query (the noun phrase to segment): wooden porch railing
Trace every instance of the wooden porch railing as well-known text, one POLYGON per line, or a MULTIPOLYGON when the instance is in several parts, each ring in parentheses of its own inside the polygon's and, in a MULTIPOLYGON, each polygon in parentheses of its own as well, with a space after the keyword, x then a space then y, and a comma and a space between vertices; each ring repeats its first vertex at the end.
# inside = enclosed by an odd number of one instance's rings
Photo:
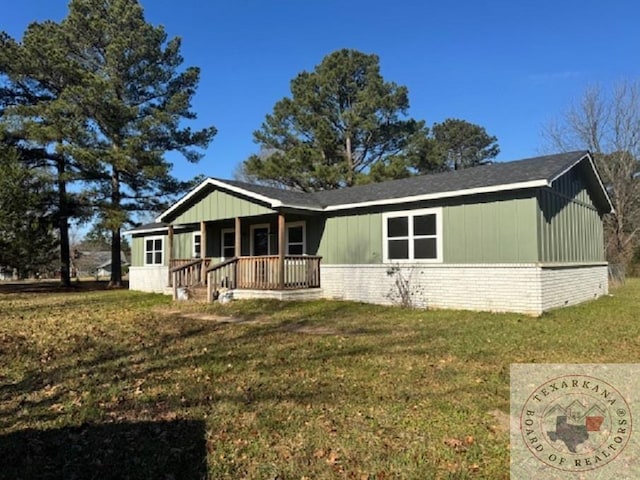
POLYGON ((286 255, 284 261, 284 285, 279 285, 279 260, 278 255, 269 256, 236 257, 209 267, 207 271, 208 294, 210 299, 213 293, 221 288, 260 289, 267 290, 316 288, 320 287, 320 264, 322 256, 286 255))
POLYGON ((211 302, 214 292, 218 292, 220 288, 227 288, 232 289, 236 288, 237 282, 237 268, 238 258, 235 257, 211 266, 207 270, 207 297, 211 302))
POLYGON ((184 262, 180 260, 178 265, 170 269, 170 284, 173 288, 173 298, 176 299, 178 295, 178 288, 187 288, 205 284, 206 276, 203 275, 203 261, 206 267, 210 261, 209 259, 195 259, 184 262))
MULTIPOLYGON (((180 271, 183 267, 187 270, 191 270, 196 263, 202 267, 203 260, 205 264, 205 268, 208 268, 212 260, 208 258, 202 259, 196 259, 190 258, 188 259, 171 259, 169 263, 169 274, 168 285, 173 288, 174 284, 173 280, 174 272, 180 271)), ((193 286, 191 285, 178 285, 181 286, 193 286)), ((201 280, 198 276, 198 283, 201 280)))

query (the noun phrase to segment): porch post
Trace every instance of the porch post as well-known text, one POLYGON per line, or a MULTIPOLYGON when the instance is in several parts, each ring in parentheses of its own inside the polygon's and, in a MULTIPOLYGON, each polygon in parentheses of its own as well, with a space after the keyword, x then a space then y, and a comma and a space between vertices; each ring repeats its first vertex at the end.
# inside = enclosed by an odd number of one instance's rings
POLYGON ((201 240, 200 253, 202 262, 201 263, 201 282, 204 284, 206 281, 206 271, 207 267, 206 262, 206 222, 201 220, 200 225, 201 240))
POLYGON ((278 216, 278 289, 283 290, 285 285, 285 219, 284 214, 280 213, 278 216))
POLYGON ((240 217, 236 217, 235 220, 235 231, 234 229, 235 235, 235 247, 234 256, 238 258, 241 256, 241 221, 240 217))
POLYGON ((168 253, 168 263, 169 267, 168 272, 169 270, 168 277, 168 286, 173 286, 173 282, 171 270, 172 266, 173 254, 173 250, 174 230, 173 225, 168 225, 168 243, 167 247, 168 253))

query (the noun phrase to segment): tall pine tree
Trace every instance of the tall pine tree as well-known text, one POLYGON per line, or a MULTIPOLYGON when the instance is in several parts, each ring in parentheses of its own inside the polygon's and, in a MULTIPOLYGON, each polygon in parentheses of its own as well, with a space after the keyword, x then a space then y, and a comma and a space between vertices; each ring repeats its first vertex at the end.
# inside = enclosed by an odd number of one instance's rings
POLYGON ((0 35, 0 137, 6 143, 14 146, 21 152, 20 159, 27 168, 39 168, 49 176, 56 189, 55 206, 54 210, 60 242, 60 279, 63 286, 70 286, 69 230, 69 218, 77 215, 77 196, 68 192, 68 185, 78 179, 79 166, 73 157, 73 150, 86 142, 88 124, 78 108, 73 92, 82 83, 83 73, 76 63, 70 60, 63 30, 54 22, 32 23, 27 29, 21 42, 17 42, 4 33, 0 35))
POLYGON ((66 33, 70 57, 84 72, 84 85, 71 88, 76 101, 89 121, 93 138, 90 145, 75 150, 73 155, 83 163, 98 166, 96 174, 93 178, 101 223, 111 230, 112 265, 111 286, 120 286, 122 273, 120 267, 121 229, 132 211, 157 209, 162 196, 177 191, 181 185, 169 174, 172 166, 165 157, 167 151, 179 151, 188 161, 195 162, 201 158, 198 148, 205 148, 216 133, 214 126, 195 131, 182 125, 183 120, 195 119, 196 115, 191 110, 191 101, 198 85, 200 73, 197 67, 180 68, 184 60, 180 54, 181 42, 179 38, 168 39, 163 27, 150 25, 145 20, 142 7, 137 0, 72 0, 68 17, 63 20, 62 27, 66 33))

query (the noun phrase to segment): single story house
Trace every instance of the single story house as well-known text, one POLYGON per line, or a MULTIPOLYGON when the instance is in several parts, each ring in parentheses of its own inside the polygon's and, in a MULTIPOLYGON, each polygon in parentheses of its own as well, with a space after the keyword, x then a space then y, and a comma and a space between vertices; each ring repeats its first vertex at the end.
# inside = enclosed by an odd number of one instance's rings
MULTIPOLYGON (((76 249, 73 254, 72 276, 110 277, 111 273, 111 250, 93 251, 80 251, 76 249)), ((121 251, 121 264, 124 268, 129 265, 125 253, 121 251)))
POLYGON ((289 298, 310 296, 385 304, 408 302, 417 307, 521 312, 536 315, 550 309, 575 304, 607 294, 608 283, 603 236, 603 216, 614 209, 589 151, 578 151, 328 191, 304 193, 231 180, 208 178, 156 218, 156 222, 128 231, 132 236, 130 289, 170 293, 176 287, 190 288, 207 285, 209 300, 221 289, 231 289, 235 298, 262 296, 289 298))

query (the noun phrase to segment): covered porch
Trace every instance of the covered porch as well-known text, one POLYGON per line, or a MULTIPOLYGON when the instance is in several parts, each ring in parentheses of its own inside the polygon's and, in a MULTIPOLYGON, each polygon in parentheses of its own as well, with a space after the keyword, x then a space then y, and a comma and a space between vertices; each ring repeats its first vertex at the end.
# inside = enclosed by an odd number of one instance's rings
POLYGON ((207 301, 212 301, 224 290, 234 290, 236 298, 252 298, 258 296, 284 298, 283 293, 294 298, 304 290, 320 288, 320 267, 321 257, 307 254, 306 223, 293 214, 286 218, 284 212, 235 218, 231 220, 201 221, 197 227, 186 232, 184 226, 168 225, 167 247, 169 270, 168 285, 172 288, 174 299, 178 297, 179 289, 205 292, 207 301), (178 255, 188 250, 189 242, 192 257, 178 255))

